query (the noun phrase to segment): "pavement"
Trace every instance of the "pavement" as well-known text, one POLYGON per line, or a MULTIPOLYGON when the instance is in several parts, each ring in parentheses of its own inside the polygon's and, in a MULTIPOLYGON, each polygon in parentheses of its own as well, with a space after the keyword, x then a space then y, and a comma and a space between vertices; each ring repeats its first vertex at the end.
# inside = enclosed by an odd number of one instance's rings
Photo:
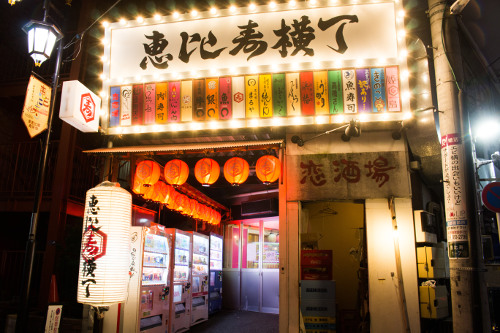
POLYGON ((279 333, 279 315, 237 310, 223 310, 209 317, 208 321, 203 322, 191 327, 188 332, 193 333, 256 333, 279 333))

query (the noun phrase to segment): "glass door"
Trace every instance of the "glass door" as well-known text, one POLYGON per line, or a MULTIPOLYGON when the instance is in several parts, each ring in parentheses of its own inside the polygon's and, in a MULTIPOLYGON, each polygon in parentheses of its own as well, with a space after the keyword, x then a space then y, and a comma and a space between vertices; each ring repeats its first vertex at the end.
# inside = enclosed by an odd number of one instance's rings
POLYGON ((262 288, 261 283, 261 251, 262 247, 261 242, 261 226, 259 220, 242 221, 242 247, 241 270, 241 293, 240 306, 241 310, 260 312, 261 302, 261 292, 262 288))
MULTIPOLYGON (((223 307, 227 309, 233 309, 237 310, 240 309, 240 251, 241 241, 240 243, 241 232, 239 223, 230 223, 225 226, 224 233, 223 267, 222 289, 227 292, 223 293, 222 299, 223 307)), ((215 275, 211 278, 215 279, 215 275)))
POLYGON ((276 218, 271 220, 266 220, 262 222, 262 233, 263 237, 262 256, 262 303, 261 312, 279 314, 279 219, 276 218))

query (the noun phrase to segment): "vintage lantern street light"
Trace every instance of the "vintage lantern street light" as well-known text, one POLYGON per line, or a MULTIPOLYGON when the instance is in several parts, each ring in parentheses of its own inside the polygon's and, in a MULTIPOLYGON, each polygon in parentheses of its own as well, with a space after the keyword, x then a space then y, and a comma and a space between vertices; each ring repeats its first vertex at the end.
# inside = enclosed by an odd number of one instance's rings
POLYGON ((224 176, 228 182, 232 184, 233 186, 237 186, 241 184, 247 180, 249 173, 249 165, 247 161, 242 158, 238 157, 234 157, 225 162, 224 168, 224 176))
POLYGON ((34 60, 36 66, 40 66, 43 62, 49 58, 56 42, 64 36, 56 26, 46 23, 44 16, 44 21, 31 21, 22 28, 28 35, 28 53, 34 60))

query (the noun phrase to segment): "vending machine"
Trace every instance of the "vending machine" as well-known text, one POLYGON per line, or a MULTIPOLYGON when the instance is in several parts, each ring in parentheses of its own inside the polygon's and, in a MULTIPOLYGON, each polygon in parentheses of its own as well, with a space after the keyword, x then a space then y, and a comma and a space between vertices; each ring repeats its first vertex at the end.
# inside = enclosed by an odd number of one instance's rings
POLYGON ((188 331, 191 323, 191 279, 192 237, 192 233, 175 229, 166 229, 168 233, 172 236, 173 250, 173 260, 172 264, 173 268, 173 274, 171 278, 172 293, 171 301, 170 326, 169 333, 176 333, 188 331))
POLYGON ((209 280, 209 314, 211 315, 218 311, 222 310, 222 270, 223 248, 223 238, 219 235, 211 232, 210 237, 210 257, 209 280))
POLYGON ((192 292, 191 313, 191 325, 192 325, 208 320, 208 284, 209 262, 209 237, 200 233, 192 232, 193 236, 193 249, 192 284, 191 288, 192 292))
POLYGON ((124 304, 111 306, 104 317, 103 332, 114 332, 133 333, 137 332, 160 333, 168 332, 170 300, 170 268, 172 244, 171 236, 166 232, 164 227, 152 222, 149 227, 141 227, 135 226, 131 227, 131 241, 130 252, 131 258, 129 272, 128 298, 124 304))

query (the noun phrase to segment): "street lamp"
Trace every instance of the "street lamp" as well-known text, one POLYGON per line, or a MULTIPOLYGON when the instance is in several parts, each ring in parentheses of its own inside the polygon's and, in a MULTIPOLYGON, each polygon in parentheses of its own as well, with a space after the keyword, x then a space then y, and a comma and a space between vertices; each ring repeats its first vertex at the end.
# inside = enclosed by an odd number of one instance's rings
POLYGON ((62 34, 56 26, 46 23, 45 20, 41 22, 32 20, 22 28, 28 35, 28 45, 29 55, 35 60, 35 66, 39 67, 41 63, 48 59, 56 42, 60 40, 63 36, 62 34))
POLYGON ((40 66, 42 62, 49 58, 53 48, 57 44, 57 59, 52 80, 51 92, 48 117, 47 132, 41 148, 41 154, 38 167, 34 197, 34 202, 28 239, 26 245, 26 252, 23 267, 23 271, 20 302, 16 322, 16 333, 26 332, 28 321, 29 298, 34 261, 37 226, 39 218, 39 212, 42 199, 44 181, 47 162, 48 150, 50 139, 54 109, 55 99, 57 92, 63 47, 62 42, 62 34, 59 29, 52 25, 46 23, 48 4, 49 0, 44 0, 44 17, 43 22, 36 21, 32 21, 22 28, 28 34, 29 48, 29 54, 33 57, 36 66, 40 66))

